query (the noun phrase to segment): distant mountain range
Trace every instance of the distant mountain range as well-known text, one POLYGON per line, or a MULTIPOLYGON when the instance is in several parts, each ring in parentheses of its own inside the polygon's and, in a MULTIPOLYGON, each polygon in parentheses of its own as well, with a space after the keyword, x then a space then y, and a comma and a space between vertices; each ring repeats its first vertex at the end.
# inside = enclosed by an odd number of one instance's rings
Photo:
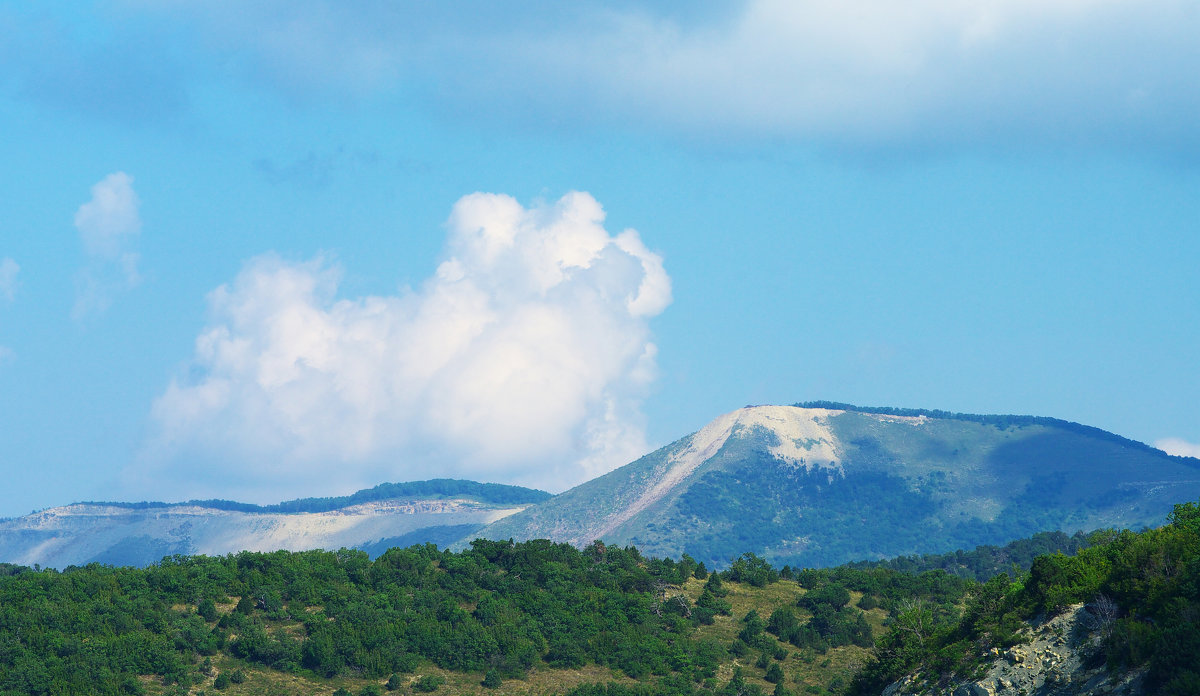
POLYGON ((550 493, 521 487, 445 479, 382 485, 344 497, 303 499, 263 506, 220 500, 191 501, 184 503, 138 502, 84 502, 46 510, 0 522, 0 562, 61 568, 95 562, 110 564, 144 566, 175 554, 221 555, 242 550, 253 551, 360 548, 377 555, 389 547, 431 542, 444 546, 481 529, 484 525, 550 498, 550 493))
POLYGON ((1110 527, 1137 528, 1162 524, 1173 503, 1200 499, 1200 460, 1172 455, 1099 429, 1050 418, 976 415, 813 402, 791 406, 749 407, 721 416, 700 430, 634 462, 556 496, 520 487, 447 480, 382 485, 341 498, 304 499, 265 507, 217 500, 182 503, 79 503, 0 522, 0 561, 56 567, 93 562, 144 565, 171 554, 222 554, 234 551, 350 547, 371 551, 426 542, 462 548, 473 538, 546 538, 582 545, 594 540, 635 545, 648 555, 679 557, 684 553, 719 568, 746 550, 763 555, 775 564, 811 567, 1001 543, 1044 530, 1076 531, 1110 527))

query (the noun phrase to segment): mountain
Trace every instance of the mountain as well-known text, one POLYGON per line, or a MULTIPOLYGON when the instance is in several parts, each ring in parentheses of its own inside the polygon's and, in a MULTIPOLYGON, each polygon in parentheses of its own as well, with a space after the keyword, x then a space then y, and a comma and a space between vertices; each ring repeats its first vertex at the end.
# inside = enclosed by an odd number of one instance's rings
POLYGON ((792 406, 749 407, 721 416, 702 429, 632 463, 487 526, 479 534, 494 539, 548 538, 583 546, 593 540, 634 545, 648 555, 678 557, 685 552, 711 566, 723 567, 744 550, 754 551, 777 565, 820 567, 856 560, 938 552, 1004 542, 1044 530, 1076 531, 1110 527, 1137 528, 1161 524, 1175 502, 1200 498, 1200 460, 1174 456, 1105 431, 1056 419, 1021 416, 983 416, 814 402, 792 406))
POLYGON ((1137 528, 1161 524, 1175 502, 1200 498, 1200 460, 1174 456, 1099 429, 1050 418, 976 415, 813 402, 791 406, 747 407, 719 417, 700 430, 634 462, 556 496, 526 488, 445 479, 379 486, 340 498, 310 498, 263 506, 219 500, 178 503, 78 503, 0 522, 0 562, 61 568, 92 562, 145 566, 173 553, 217 555, 244 550, 363 548, 375 556, 389 547, 429 542, 461 549, 477 537, 524 540, 544 537, 582 547, 594 540, 633 545, 652 556, 677 558, 684 553, 719 569, 743 552, 753 551, 779 566, 815 567, 1003 543, 1044 530, 1085 531, 1108 527, 1137 528))
POLYGON ((221 555, 244 550, 256 551, 361 548, 375 555, 390 547, 432 542, 445 545, 488 524, 550 497, 549 493, 521 487, 443 479, 382 485, 342 497, 302 499, 264 506, 220 500, 191 501, 184 503, 141 502, 137 503, 87 502, 48 509, 18 518, 0 521, 0 562, 61 568, 95 562, 117 565, 145 566, 173 554, 221 555))

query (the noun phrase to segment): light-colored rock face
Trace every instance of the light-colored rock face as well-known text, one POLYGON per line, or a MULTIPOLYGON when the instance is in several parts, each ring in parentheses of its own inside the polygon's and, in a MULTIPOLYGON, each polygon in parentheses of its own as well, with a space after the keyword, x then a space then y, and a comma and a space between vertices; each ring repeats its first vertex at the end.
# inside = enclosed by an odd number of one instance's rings
POLYGON ((1028 641, 1005 650, 993 649, 992 655, 994 659, 983 678, 943 689, 931 688, 915 677, 892 683, 884 692, 884 696, 911 696, 946 693, 955 696, 1047 696, 1055 694, 1078 696, 1139 696, 1144 693, 1144 669, 1110 674, 1101 660, 1098 666, 1088 667, 1097 661, 1089 659, 1099 651, 1099 632, 1103 631, 1102 622, 1089 608, 1079 603, 1060 615, 1030 627, 1028 641))
POLYGON ((160 507, 137 510, 114 506, 76 504, 47 510, 0 523, 0 561, 60 568, 90 562, 118 544, 141 541, 181 553, 219 555, 244 550, 257 551, 355 548, 429 527, 490 523, 524 509, 525 505, 503 507, 462 499, 440 500, 390 500, 366 503, 323 513, 248 513, 193 506, 160 507))
POLYGON ((693 448, 697 441, 705 442, 704 449, 710 458, 731 436, 751 436, 757 432, 765 432, 776 439, 775 443, 767 446, 767 450, 778 459, 794 466, 802 466, 808 469, 837 467, 842 455, 842 449, 829 425, 829 419, 844 412, 835 410, 802 408, 787 406, 760 406, 745 408, 720 417, 698 432, 693 439, 693 448))
POLYGON ((706 462, 716 455, 731 437, 767 436, 772 442, 766 449, 778 459, 793 466, 809 468, 838 468, 842 450, 829 426, 829 418, 843 412, 823 409, 810 409, 787 406, 759 406, 744 408, 718 417, 696 433, 678 449, 668 455, 665 465, 657 473, 656 481, 632 503, 582 535, 588 538, 604 538, 615 529, 663 498, 706 462))

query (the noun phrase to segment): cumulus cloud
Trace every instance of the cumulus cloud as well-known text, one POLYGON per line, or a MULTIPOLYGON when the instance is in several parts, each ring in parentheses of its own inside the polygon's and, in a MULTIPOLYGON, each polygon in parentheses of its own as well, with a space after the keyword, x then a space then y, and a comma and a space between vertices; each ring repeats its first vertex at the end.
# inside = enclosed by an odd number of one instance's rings
POLYGON ((20 269, 19 265, 11 258, 6 257, 0 260, 0 302, 11 302, 14 300, 17 287, 17 276, 20 269))
POLYGON ((1179 456, 1200 458, 1200 444, 1192 443, 1179 438, 1166 438, 1155 441, 1154 446, 1168 454, 1179 456))
POLYGON ((459 199, 449 218, 444 260, 420 287, 390 296, 338 298, 340 268, 324 257, 293 263, 271 253, 251 260, 233 281, 209 294, 210 321, 197 339, 190 373, 173 381, 152 407, 158 432, 135 476, 181 480, 194 490, 278 498, 282 489, 300 495, 397 480, 455 476, 557 488, 569 486, 632 460, 646 449, 639 403, 655 376, 655 348, 647 321, 671 302, 671 286, 660 257, 646 248, 636 231, 607 232, 602 207, 589 194, 575 192, 555 202, 526 208, 509 196, 478 193, 459 199))
POLYGON ((556 121, 607 119, 676 131, 790 137, 837 145, 866 146, 1050 144, 1148 148, 1171 154, 1200 145, 1200 84, 1193 77, 1200 60, 1200 15, 1188 3, 1123 0, 920 0, 901 4, 884 0, 748 0, 719 9, 706 2, 682 10, 645 2, 581 2, 554 9, 498 7, 482 2, 470 12, 420 4, 368 3, 335 6, 321 0, 269 0, 246 12, 230 12, 226 4, 181 0, 172 4, 148 3, 155 11, 177 13, 204 28, 213 46, 239 54, 243 66, 264 85, 285 85, 294 94, 350 89, 358 94, 400 89, 475 113, 486 102, 489 120, 505 114, 556 121))
POLYGON ((78 318, 107 310, 117 293, 134 287, 141 281, 137 267, 139 256, 133 247, 142 227, 138 211, 140 202, 132 187, 133 178, 123 172, 115 172, 107 176, 91 188, 92 197, 76 211, 74 225, 79 233, 87 263, 76 277, 77 291, 72 316, 78 318))

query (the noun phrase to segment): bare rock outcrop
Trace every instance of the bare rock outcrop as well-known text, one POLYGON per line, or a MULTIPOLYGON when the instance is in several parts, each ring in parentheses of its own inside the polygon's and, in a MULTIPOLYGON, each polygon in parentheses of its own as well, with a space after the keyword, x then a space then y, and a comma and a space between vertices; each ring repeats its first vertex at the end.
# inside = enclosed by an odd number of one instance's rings
POLYGON ((993 649, 991 663, 981 678, 948 686, 931 686, 917 675, 888 685, 882 696, 1141 696, 1144 692, 1144 669, 1112 673, 1106 668, 1100 649, 1100 640, 1112 618, 1106 606, 1077 604, 1056 616, 1031 625, 1028 641, 1005 650, 993 649))

